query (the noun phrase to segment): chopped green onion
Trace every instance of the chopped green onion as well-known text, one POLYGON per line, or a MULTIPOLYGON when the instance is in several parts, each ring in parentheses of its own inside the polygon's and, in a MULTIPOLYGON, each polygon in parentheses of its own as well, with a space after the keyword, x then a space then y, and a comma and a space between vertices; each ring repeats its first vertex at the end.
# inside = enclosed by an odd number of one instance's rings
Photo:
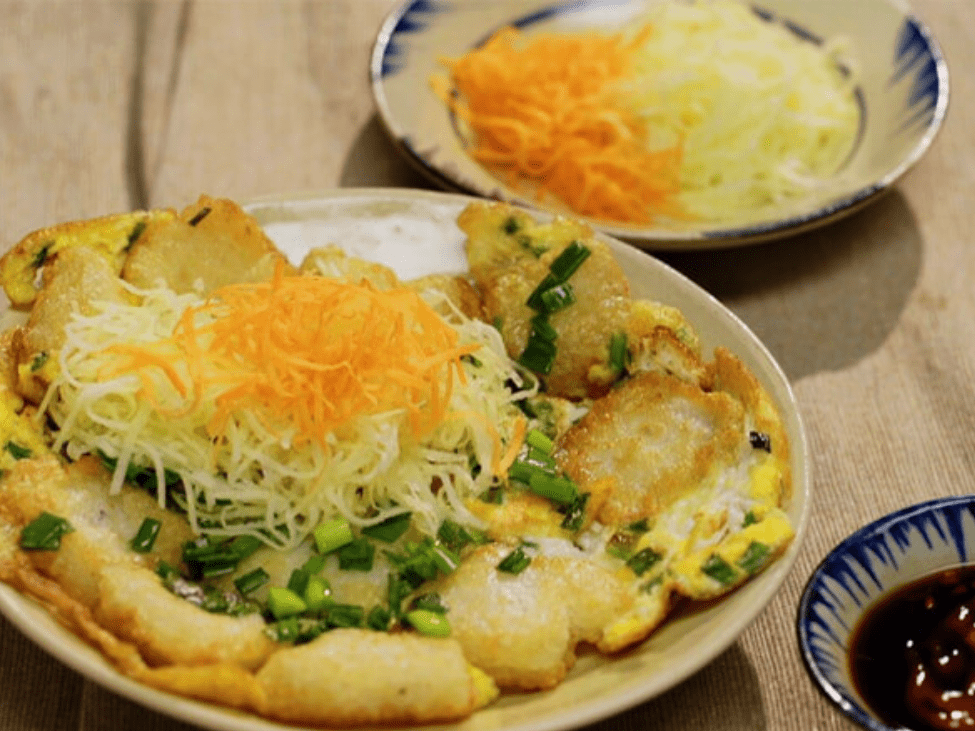
POLYGON ((644 533, 650 530, 649 522, 647 518, 643 518, 628 525, 626 529, 631 532, 638 533, 644 533))
POLYGON ((391 571, 388 576, 387 587, 387 600, 391 611, 394 615, 400 616, 402 603, 414 588, 409 580, 401 575, 391 571))
POLYGON ((307 605, 300 595, 289 589, 282 587, 271 587, 268 591, 267 606, 272 615, 277 619, 282 619, 299 614, 307 610, 307 605))
POLYGON ((449 637, 451 629, 448 620, 444 614, 424 609, 415 609, 404 614, 404 620, 419 633, 426 636, 441 638, 449 637))
POLYGON ((7 441, 5 445, 5 449, 14 459, 19 460, 31 457, 32 453, 30 449, 19 445, 12 441, 7 441))
POLYGON ((131 247, 132 247, 147 227, 147 223, 145 219, 138 221, 130 232, 127 238, 127 243, 123 251, 127 251, 131 247))
POLYGON ((42 512, 39 516, 25 526, 22 530, 19 544, 21 548, 28 550, 57 550, 60 546, 62 536, 74 530, 70 523, 65 519, 47 512, 42 512))
POLYGON ((738 566, 748 574, 753 574, 763 567, 767 561, 771 550, 769 546, 763 543, 752 541, 741 558, 736 562, 738 566))
POLYGON ((37 252, 33 258, 31 264, 32 268, 36 269, 44 265, 55 243, 55 240, 47 240, 37 252))
POLYGON ((136 534, 130 542, 131 549, 139 553, 148 553, 152 548, 159 533, 161 528, 161 523, 159 520, 147 517, 142 522, 136 534))
POLYGON ((473 544, 479 545, 487 542, 488 538, 482 531, 472 528, 465 527, 449 519, 445 519, 438 530, 437 537, 438 541, 445 547, 457 555, 467 546, 473 544))
POLYGON ((365 611, 363 607, 357 605, 345 604, 331 604, 327 606, 326 620, 329 627, 361 627, 365 619, 365 611))
POLYGON ((573 241, 561 252, 551 264, 550 269, 552 273, 558 280, 563 282, 569 279, 578 269, 582 264, 591 254, 591 250, 577 241, 573 241))
POLYGON ((546 314, 540 314, 531 319, 532 333, 541 339, 553 342, 558 339, 558 331, 551 324, 546 314))
POLYGON ((561 505, 569 505, 575 500, 578 494, 578 489, 573 481, 565 477, 548 474, 539 471, 533 473, 528 484, 531 491, 561 505))
POLYGON ((161 561, 156 565, 155 573, 166 582, 170 582, 181 577, 180 571, 165 561, 161 561))
POLYGON ((526 436, 526 441, 528 445, 545 453, 550 455, 554 447, 554 442, 545 434, 537 429, 531 429, 526 436))
POLYGON ((519 231, 521 224, 514 216, 510 216, 502 223, 502 229, 505 234, 511 235, 519 231))
POLYGON ((575 303, 576 300, 573 288, 567 281, 566 283, 559 284, 544 291, 539 296, 539 300, 540 304, 539 311, 547 314, 551 314, 561 310, 575 303))
POLYGON ((326 579, 318 576, 312 576, 307 578, 301 594, 309 611, 316 612, 320 611, 331 603, 331 588, 326 579))
POLYGON ((551 372, 557 351, 556 347, 552 341, 539 337, 534 332, 529 338, 528 343, 518 359, 519 364, 536 373, 546 375, 551 372))
POLYGON ((632 555, 625 563, 638 576, 642 575, 659 561, 663 556, 649 548, 645 548, 632 555))
POLYGON ((736 572, 729 564, 716 554, 712 554, 705 562, 702 566, 702 572, 724 585, 730 585, 736 580, 737 576, 736 572))
POLYGON ((46 363, 49 359, 49 355, 47 351, 40 351, 32 360, 30 366, 30 372, 38 372, 46 363))
POLYGON ((756 523, 759 522, 757 517, 753 511, 749 510, 745 515, 743 520, 742 527, 744 528, 756 523))
POLYGON ((442 600, 439 594, 435 592, 430 592, 418 596, 411 601, 409 608, 410 611, 418 609, 422 609, 443 614, 447 612, 447 608, 443 605, 442 600))
POLYGON ((554 474, 557 469, 557 464, 554 458, 547 452, 537 448, 530 447, 527 453, 520 461, 527 464, 536 470, 548 474, 554 474))
POLYGON ((366 626, 377 631, 387 631, 390 627, 392 616, 391 612, 382 606, 376 605, 369 612, 366 618, 366 626))
POLYGON ((283 643, 296 641, 299 637, 301 633, 299 622, 297 616, 290 616, 275 623, 268 625, 265 631, 274 641, 283 643))
POLYGON ((498 570, 506 573, 519 574, 526 569, 531 562, 531 558, 525 554, 523 547, 519 546, 501 560, 497 566, 498 570))
POLYGON ((551 288, 559 285, 561 281, 550 272, 546 274, 526 301, 526 305, 535 311, 540 312, 544 311, 544 306, 542 302, 542 294, 551 288))
POLYGON ((324 568, 326 561, 326 556, 318 554, 312 554, 301 568, 310 576, 320 573, 324 568))
POLYGON ((237 578, 234 582, 235 587, 243 595, 249 594, 264 585, 270 578, 269 574, 262 568, 259 567, 237 578))
POLYGON ((342 546, 338 551, 339 567, 344 570, 369 571, 373 568, 375 548, 371 542, 364 538, 358 538, 342 546))
POLYGON ((395 515, 375 525, 365 527, 361 530, 362 534, 384 542, 391 543, 395 541, 403 535, 408 529, 410 525, 411 516, 411 512, 407 512, 395 515))
POLYGON ((314 537, 317 549, 320 553, 325 554, 332 552, 353 541, 354 537, 350 524, 344 518, 335 518, 321 523, 314 529, 314 537))
POLYGON ((292 571, 288 581, 287 588, 300 596, 304 594, 305 590, 310 578, 310 574, 302 568, 299 568, 292 571))
POLYGON ((566 506, 565 516, 561 524, 561 527, 571 531, 578 531, 582 526, 585 515, 585 509, 591 493, 578 493, 570 505, 566 506))
POLYGON ((460 558, 444 546, 433 546, 431 550, 431 555, 439 571, 444 574, 449 574, 456 570, 460 563, 460 558))
POLYGON ((254 553, 263 545, 263 541, 256 536, 244 534, 233 538, 230 543, 230 550, 238 558, 238 562, 250 556, 254 553))
POLYGON ((629 364, 630 360, 627 337, 624 332, 617 332, 612 335, 610 339, 609 352, 609 364, 612 369, 617 372, 621 372, 625 370, 629 364))

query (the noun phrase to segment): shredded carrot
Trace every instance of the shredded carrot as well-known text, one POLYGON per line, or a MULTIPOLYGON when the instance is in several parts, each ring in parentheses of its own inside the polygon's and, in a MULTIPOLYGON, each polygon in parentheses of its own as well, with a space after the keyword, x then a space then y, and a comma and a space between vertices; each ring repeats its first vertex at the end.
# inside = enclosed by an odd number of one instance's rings
POLYGON ((525 192, 531 190, 539 200, 553 194, 576 212, 597 219, 646 224, 662 213, 680 215, 676 197, 683 151, 682 139, 670 147, 651 149, 647 126, 626 108, 615 84, 631 70, 633 52, 653 30, 649 24, 628 41, 620 34, 541 34, 524 43, 519 31, 509 27, 496 32, 484 45, 457 59, 445 61, 454 90, 441 92, 444 100, 474 134, 470 155, 525 192))
MULTIPOLYGON (((413 290, 404 287, 380 292, 365 282, 356 285, 316 276, 284 276, 280 270, 270 282, 226 286, 214 292, 204 304, 186 309, 171 338, 144 345, 128 345, 115 369, 119 373, 159 368, 175 390, 183 394, 186 388, 176 369, 166 359, 177 353, 191 381, 185 412, 198 408, 204 398, 212 399, 216 407, 207 429, 214 438, 222 436, 236 413, 246 410, 255 414, 268 428, 280 431, 283 424, 293 424, 301 440, 325 441, 327 436, 358 416, 405 409, 414 434, 420 435, 444 420, 455 377, 465 381, 459 357, 477 350, 478 344, 459 345, 457 333, 413 290)), ((162 402, 153 381, 140 374, 146 398, 162 402)))

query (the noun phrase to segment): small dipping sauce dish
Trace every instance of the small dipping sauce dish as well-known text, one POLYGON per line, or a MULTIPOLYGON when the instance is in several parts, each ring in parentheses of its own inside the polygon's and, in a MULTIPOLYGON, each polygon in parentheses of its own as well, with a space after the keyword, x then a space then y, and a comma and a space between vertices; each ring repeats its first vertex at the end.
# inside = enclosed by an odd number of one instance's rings
POLYGON ((815 683, 846 714, 870 731, 975 729, 975 495, 936 499, 897 511, 858 530, 832 550, 809 579, 799 605, 797 630, 805 664, 815 683))

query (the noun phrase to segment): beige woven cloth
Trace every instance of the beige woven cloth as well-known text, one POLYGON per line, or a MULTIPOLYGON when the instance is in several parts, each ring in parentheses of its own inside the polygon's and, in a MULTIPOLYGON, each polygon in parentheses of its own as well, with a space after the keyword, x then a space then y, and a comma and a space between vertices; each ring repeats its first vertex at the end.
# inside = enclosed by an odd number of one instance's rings
MULTIPOLYGON (((811 526, 799 560, 780 593, 739 641, 691 679, 661 697, 596 725, 593 729, 828 730, 853 727, 812 687, 801 662, 794 629, 798 598, 808 576, 829 549, 854 529, 887 511, 938 495, 975 492, 975 286, 975 93, 975 0, 915 0, 914 7, 939 39, 952 71, 952 101, 947 123, 928 156, 888 196, 850 219, 792 240, 747 249, 666 257, 736 311, 767 344, 794 384, 808 430, 815 471, 811 526)), ((375 32, 397 0, 291 0, 116 2, 69 0, 1 0, 0 13, 0 247, 7 248, 30 230, 59 221, 148 206, 183 206, 203 192, 245 200, 259 195, 350 186, 425 186, 386 140, 375 114, 366 71, 375 32)), ((4 731, 133 729, 174 731, 190 727, 109 693, 56 662, 0 619, 0 726, 4 731)))

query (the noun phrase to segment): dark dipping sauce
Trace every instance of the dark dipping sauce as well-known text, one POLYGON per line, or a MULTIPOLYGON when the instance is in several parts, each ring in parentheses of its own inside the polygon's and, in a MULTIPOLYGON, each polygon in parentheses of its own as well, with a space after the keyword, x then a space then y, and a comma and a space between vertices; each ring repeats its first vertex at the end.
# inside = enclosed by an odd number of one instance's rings
POLYGON ((949 729, 975 729, 975 565, 965 565, 933 573, 885 596, 869 610, 855 629, 850 641, 850 670, 855 687, 874 712, 886 725, 921 731, 949 729))

